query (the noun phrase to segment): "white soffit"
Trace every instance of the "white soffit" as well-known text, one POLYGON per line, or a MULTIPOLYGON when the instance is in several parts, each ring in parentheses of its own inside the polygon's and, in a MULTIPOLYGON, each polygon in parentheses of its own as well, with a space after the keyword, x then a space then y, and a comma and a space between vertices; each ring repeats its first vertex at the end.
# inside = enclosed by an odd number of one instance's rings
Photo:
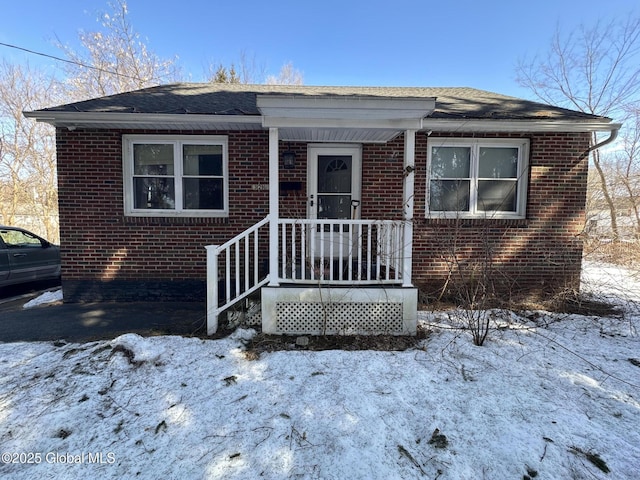
POLYGON ((281 141, 300 142, 316 142, 321 143, 325 142, 336 143, 385 143, 391 140, 400 134, 402 130, 352 128, 345 128, 339 129, 311 127, 296 128, 290 127, 278 128, 279 137, 281 141))

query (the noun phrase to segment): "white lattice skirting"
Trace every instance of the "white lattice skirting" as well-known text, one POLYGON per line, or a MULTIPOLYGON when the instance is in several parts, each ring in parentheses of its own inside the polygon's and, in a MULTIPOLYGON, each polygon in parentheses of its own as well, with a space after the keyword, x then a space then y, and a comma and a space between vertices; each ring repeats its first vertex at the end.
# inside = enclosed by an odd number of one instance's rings
POLYGON ((417 290, 410 288, 322 288, 279 287, 273 288, 266 287, 262 291, 262 324, 264 333, 285 334, 331 335, 378 334, 411 335, 416 333, 417 299, 417 290))

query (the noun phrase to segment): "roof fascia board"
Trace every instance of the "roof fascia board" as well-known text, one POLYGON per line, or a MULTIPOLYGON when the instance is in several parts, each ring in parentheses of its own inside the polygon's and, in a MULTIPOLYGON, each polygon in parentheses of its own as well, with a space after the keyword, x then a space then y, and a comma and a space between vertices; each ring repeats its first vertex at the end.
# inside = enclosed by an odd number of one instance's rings
POLYGON ((209 123, 213 125, 218 124, 232 124, 261 125, 262 117, 255 115, 217 115, 195 114, 166 114, 142 113, 96 112, 66 112, 44 111, 23 112, 25 117, 37 119, 36 121, 50 124, 54 126, 71 124, 86 125, 105 123, 129 124, 133 126, 137 124, 162 123, 169 123, 179 125, 209 123))
POLYGON ((427 118, 423 120, 422 130, 449 132, 502 132, 585 132, 608 131, 618 130, 622 124, 607 121, 554 120, 494 120, 490 119, 484 120, 480 119, 472 120, 446 119, 431 119, 427 118))
POLYGON ((264 110, 294 110, 302 112, 313 111, 321 113, 326 110, 335 110, 348 112, 357 111, 392 111, 423 112, 427 110, 432 111, 435 107, 436 97, 419 98, 413 97, 374 97, 370 96, 306 95, 257 95, 256 100, 258 109, 262 112, 264 110))
POLYGON ((77 112, 31 111, 23 113, 25 117, 56 126, 67 126, 71 125, 84 126, 108 123, 135 126, 139 124, 151 124, 155 123, 172 124, 178 126, 208 123, 213 126, 217 124, 233 124, 251 126, 278 127, 331 128, 374 128, 398 130, 410 129, 453 132, 581 132, 612 131, 620 128, 621 124, 608 121, 578 120, 509 120, 475 119, 471 120, 422 118, 418 119, 335 119, 331 118, 319 119, 297 119, 251 115, 161 114, 148 113, 140 114, 113 112, 77 112))

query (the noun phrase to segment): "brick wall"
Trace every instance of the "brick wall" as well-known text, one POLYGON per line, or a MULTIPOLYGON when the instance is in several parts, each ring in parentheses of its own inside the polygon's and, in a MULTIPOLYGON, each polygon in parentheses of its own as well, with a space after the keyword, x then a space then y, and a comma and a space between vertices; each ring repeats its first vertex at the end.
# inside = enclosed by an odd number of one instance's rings
MULTIPOLYGON (((60 224, 65 300, 70 301, 115 299, 138 300, 151 298, 205 300, 206 258, 205 245, 222 243, 266 216, 268 212, 268 191, 252 185, 268 185, 268 133, 263 131, 243 132, 179 132, 183 134, 229 135, 229 192, 230 214, 228 218, 180 218, 124 217, 123 210, 122 135, 129 133, 167 134, 162 131, 57 130, 60 224)), ((469 268, 486 258, 486 252, 490 251, 496 285, 506 292, 552 289, 567 284, 575 286, 579 275, 582 246, 578 236, 582 229, 586 188, 587 159, 579 157, 589 145, 589 134, 489 135, 495 137, 530 138, 530 180, 526 220, 433 220, 425 218, 425 201, 427 136, 418 132, 416 141, 414 257, 414 282, 429 292, 437 292, 446 280, 451 262, 452 244, 458 261, 469 268)), ((404 138, 400 137, 384 145, 363 145, 362 191, 361 218, 401 219, 404 138)), ((281 170, 281 180, 299 188, 281 192, 281 217, 300 218, 306 217, 307 146, 302 143, 280 143, 281 150, 292 148, 297 154, 297 164, 294 170, 281 170)), ((435 134, 431 136, 464 136, 435 134)))
MULTIPOLYGON (((268 190, 253 190, 252 185, 268 183, 268 132, 235 132, 229 135, 229 192, 230 214, 228 218, 181 218, 125 217, 123 211, 122 135, 129 133, 163 134, 167 131, 130 131, 74 130, 57 129, 57 144, 60 224, 65 300, 127 299, 131 300, 146 299, 150 296, 165 300, 180 298, 203 300, 206 275, 206 244, 221 244, 266 216, 268 212, 268 190)), ((198 132, 181 132, 181 134, 225 134, 225 132, 198 132)))
MULTIPOLYGON (((545 133, 541 134, 474 134, 474 138, 526 138, 530 140, 529 181, 526 220, 449 220, 425 218, 427 138, 425 132, 416 135, 415 174, 413 281, 429 296, 439 296, 447 284, 450 290, 454 281, 472 280, 483 272, 491 272, 490 286, 499 296, 543 295, 566 288, 578 288, 582 253, 581 233, 584 227, 588 159, 583 155, 589 145, 590 134, 545 133)), ((404 137, 400 137, 384 145, 365 145, 363 151, 363 186, 362 211, 363 218, 401 219, 404 137)), ((469 134, 433 133, 431 137, 469 137, 469 134)))
POLYGON ((543 295, 567 288, 579 288, 582 248, 581 234, 584 224, 588 161, 583 155, 589 145, 589 134, 548 133, 531 135, 486 135, 486 137, 517 138, 530 138, 529 181, 526 220, 436 220, 424 218, 426 182, 426 138, 419 138, 417 149, 421 157, 416 163, 416 218, 414 242, 414 277, 425 293, 440 295, 449 272, 454 271, 451 279, 460 281, 477 279, 485 270, 491 273, 490 287, 500 296, 543 295))

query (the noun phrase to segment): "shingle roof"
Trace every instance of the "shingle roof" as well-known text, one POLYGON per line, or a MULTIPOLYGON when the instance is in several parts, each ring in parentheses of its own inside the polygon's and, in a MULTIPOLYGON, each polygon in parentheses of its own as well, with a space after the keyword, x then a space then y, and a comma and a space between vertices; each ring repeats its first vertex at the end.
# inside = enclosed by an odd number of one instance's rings
POLYGON ((430 118, 447 119, 474 119, 597 120, 606 120, 606 118, 486 91, 465 87, 348 87, 257 85, 201 83, 175 83, 43 109, 37 112, 67 112, 173 114, 240 115, 260 116, 255 100, 257 95, 296 95, 368 97, 436 98, 436 108, 430 118))

